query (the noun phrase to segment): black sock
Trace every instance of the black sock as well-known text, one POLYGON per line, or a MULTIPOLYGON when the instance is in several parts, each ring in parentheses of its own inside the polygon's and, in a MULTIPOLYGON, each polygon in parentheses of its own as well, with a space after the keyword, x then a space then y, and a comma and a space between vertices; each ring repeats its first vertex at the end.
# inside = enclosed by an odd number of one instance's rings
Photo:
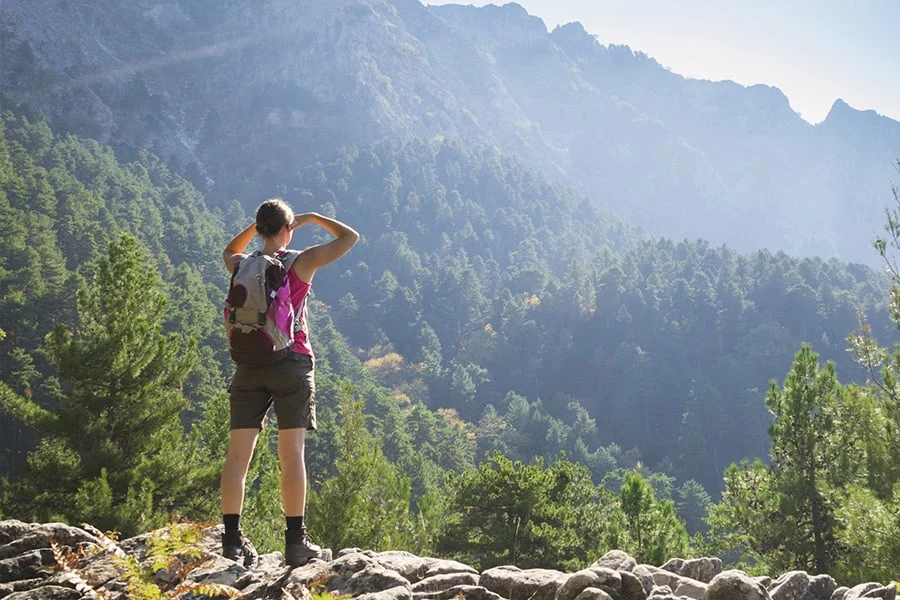
POLYGON ((240 528, 240 514, 223 514, 223 522, 225 527, 225 531, 238 531, 240 528))
POLYGON ((304 516, 300 515, 302 516, 290 517, 291 516, 286 517, 286 526, 287 530, 302 530, 304 527, 304 516))

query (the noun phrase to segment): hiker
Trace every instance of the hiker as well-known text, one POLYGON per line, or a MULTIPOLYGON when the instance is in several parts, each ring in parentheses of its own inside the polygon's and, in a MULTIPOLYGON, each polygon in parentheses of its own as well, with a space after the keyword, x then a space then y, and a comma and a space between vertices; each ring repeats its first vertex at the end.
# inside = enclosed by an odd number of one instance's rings
POLYGON ((268 409, 274 404, 278 427, 278 456, 281 469, 280 487, 286 522, 284 558, 287 565, 298 566, 317 556, 320 549, 308 536, 304 519, 307 489, 307 478, 304 454, 306 431, 316 429, 314 358, 307 331, 306 306, 311 283, 317 270, 341 257, 353 247, 360 236, 354 229, 336 220, 314 213, 295 214, 283 200, 277 198, 264 201, 258 208, 255 222, 234 237, 223 251, 224 264, 233 275, 225 312, 232 358, 236 361, 236 370, 230 384, 230 441, 221 478, 222 511, 225 530, 222 538, 223 556, 233 560, 242 560, 247 567, 256 562, 256 550, 241 530, 240 519, 249 464, 268 409), (307 224, 318 225, 334 236, 333 240, 298 251, 287 250, 295 230, 307 224), (250 304, 265 295, 257 322, 255 311, 249 320, 242 316, 250 304), (243 254, 256 233, 262 237, 263 246, 259 253, 243 254), (284 295, 284 307, 289 313, 288 317, 274 316, 279 295, 284 295), (265 281, 265 293, 254 291, 252 281, 259 283, 261 276, 265 281), (286 325, 280 322, 284 317, 290 320, 286 325))

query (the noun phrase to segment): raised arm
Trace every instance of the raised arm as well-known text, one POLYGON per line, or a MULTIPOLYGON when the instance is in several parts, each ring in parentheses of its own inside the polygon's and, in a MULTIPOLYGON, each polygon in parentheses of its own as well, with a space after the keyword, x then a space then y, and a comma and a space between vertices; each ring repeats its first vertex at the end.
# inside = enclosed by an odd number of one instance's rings
POLYGON ((223 258, 225 265, 229 272, 233 272, 236 264, 245 257, 244 251, 251 241, 256 233, 256 225, 255 222, 236 235, 226 246, 223 252, 223 258))
POLYGON ((313 276, 318 269, 336 260, 348 252, 359 239, 359 235, 354 229, 339 221, 316 213, 305 213, 294 216, 294 229, 298 228, 308 223, 314 223, 322 227, 336 237, 329 242, 307 248, 293 264, 294 271, 302 281, 311 282, 313 276))

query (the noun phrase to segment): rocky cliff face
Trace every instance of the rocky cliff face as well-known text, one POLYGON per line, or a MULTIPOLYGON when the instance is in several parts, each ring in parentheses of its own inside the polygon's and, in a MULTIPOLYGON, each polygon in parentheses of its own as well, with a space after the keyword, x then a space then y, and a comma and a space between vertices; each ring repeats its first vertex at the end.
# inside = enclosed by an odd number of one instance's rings
POLYGON ((147 148, 187 176, 219 204, 237 196, 248 204, 280 188, 294 190, 299 167, 318 158, 327 159, 344 146, 445 136, 476 144, 491 144, 584 191, 598 204, 609 206, 657 233, 677 238, 700 237, 745 249, 764 247, 875 262, 868 245, 873 231, 880 230, 883 207, 891 202, 892 163, 900 153, 898 123, 839 104, 826 121, 816 127, 800 119, 777 88, 685 79, 626 47, 602 45, 576 22, 548 32, 543 22, 518 6, 424 6, 416 0, 266 0, 250 4, 233 1, 187 0, 119 2, 75 0, 6 0, 0 7, 0 96, 3 105, 47 113, 55 127, 111 144, 125 161, 147 148))
POLYGON ((261 556, 256 564, 247 567, 219 555, 221 526, 205 529, 194 558, 176 562, 180 568, 153 569, 148 550, 150 538, 163 539, 169 530, 161 530, 115 543, 91 526, 74 527, 59 523, 42 524, 0 520, 0 598, 115 599, 129 597, 127 560, 133 559, 132 574, 137 567, 159 588, 178 598, 210 597, 282 600, 311 597, 311 590, 367 600, 434 599, 498 600, 528 598, 534 600, 856 600, 864 598, 896 600, 897 587, 873 582, 850 587, 839 586, 830 575, 813 575, 795 570, 776 577, 751 577, 740 571, 723 571, 719 558, 672 559, 660 566, 641 564, 624 552, 614 549, 589 566, 572 574, 550 569, 520 569, 511 564, 480 571, 457 561, 418 556, 402 551, 375 552, 356 548, 342 549, 335 558, 329 552, 299 568, 286 567, 279 552, 261 556))

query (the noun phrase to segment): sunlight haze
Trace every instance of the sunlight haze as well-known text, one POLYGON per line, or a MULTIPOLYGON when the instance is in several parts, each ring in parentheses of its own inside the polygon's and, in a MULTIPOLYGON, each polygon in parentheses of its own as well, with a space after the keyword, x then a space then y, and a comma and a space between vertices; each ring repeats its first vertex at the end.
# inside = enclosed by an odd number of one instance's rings
MULTIPOLYGON (((900 22, 900 0, 864 0, 857 2, 834 0, 751 1, 685 0, 678 1, 634 0, 628 2, 604 0, 519 0, 519 4, 532 15, 542 18, 548 29, 578 20, 602 44, 621 44, 645 53, 676 73, 697 79, 732 80, 743 85, 765 84, 777 87, 788 97, 791 107, 810 123, 822 122, 835 100, 839 98, 858 110, 872 110, 894 119, 900 119, 900 78, 895 58, 900 55, 900 38, 896 34, 896 24, 900 22)), ((477 1, 454 3, 482 5, 506 3, 477 1)))

